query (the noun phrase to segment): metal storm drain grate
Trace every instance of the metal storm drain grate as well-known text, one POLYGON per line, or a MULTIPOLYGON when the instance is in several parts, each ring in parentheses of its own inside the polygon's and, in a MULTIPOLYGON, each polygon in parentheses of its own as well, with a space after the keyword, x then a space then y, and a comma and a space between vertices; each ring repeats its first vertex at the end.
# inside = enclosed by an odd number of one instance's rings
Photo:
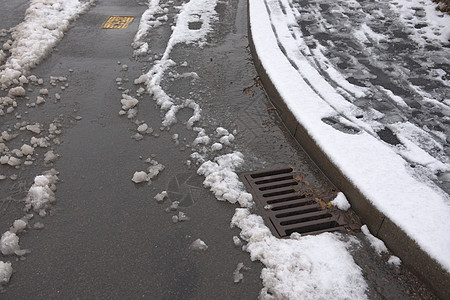
POLYGON ((303 235, 335 231, 349 231, 360 229, 361 225, 358 218, 352 212, 343 212, 333 206, 328 205, 328 202, 334 199, 336 191, 331 189, 325 190, 319 187, 311 187, 301 174, 293 172, 292 168, 288 166, 282 168, 250 172, 241 174, 244 183, 252 194, 256 203, 260 207, 266 222, 273 232, 280 237, 285 237, 290 236, 293 232, 297 232, 303 235))
POLYGON ((122 29, 127 28, 130 23, 134 20, 134 17, 126 16, 110 16, 108 20, 103 24, 103 28, 106 29, 122 29))

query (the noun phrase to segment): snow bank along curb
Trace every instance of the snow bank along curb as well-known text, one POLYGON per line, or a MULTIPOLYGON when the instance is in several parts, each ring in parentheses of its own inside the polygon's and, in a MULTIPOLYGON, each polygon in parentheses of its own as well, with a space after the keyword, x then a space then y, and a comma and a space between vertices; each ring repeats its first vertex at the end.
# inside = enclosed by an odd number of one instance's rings
MULTIPOLYGON (((249 33, 250 45, 256 68, 267 92, 277 108, 288 129, 335 185, 346 194, 354 209, 368 226, 375 236, 381 238, 394 253, 401 257, 402 261, 426 283, 443 299, 450 298, 448 287, 450 284, 449 259, 445 257, 446 232, 445 228, 447 217, 435 222, 441 215, 445 217, 449 208, 439 202, 439 195, 429 188, 404 174, 400 174, 400 180, 387 181, 393 174, 388 174, 384 177, 371 178, 370 173, 376 174, 378 170, 366 169, 367 175, 360 176, 368 159, 374 159, 363 152, 365 148, 351 149, 355 139, 360 139, 390 159, 392 155, 384 145, 364 135, 350 136, 326 127, 320 119, 331 111, 323 102, 304 82, 297 72, 292 67, 278 46, 264 2, 253 0, 249 0, 249 33), (402 223, 396 215, 409 207, 417 210, 417 215, 407 216, 406 223, 412 224, 411 219, 418 216, 415 227, 411 228, 402 223), (444 211, 436 209, 436 218, 425 223, 420 221, 420 214, 435 204, 437 208, 444 208, 444 211), (353 173, 342 167, 349 156, 358 166, 359 172, 353 173), (363 184, 365 180, 372 181, 379 192, 363 184), (396 209, 392 209, 386 202, 396 203, 396 209), (439 240, 441 244, 434 248, 433 240, 439 240), (392 198, 400 195, 394 191, 401 191, 401 198, 392 198), (334 145, 337 155, 330 146, 330 142, 334 145), (417 182, 413 185, 404 185, 405 183, 417 182), (414 205, 421 202, 423 205, 414 205), (342 159, 344 154, 347 159, 342 159), (438 235, 441 230, 443 235, 438 235), (302 101, 298 102, 300 96, 302 101)), ((394 166, 399 164, 395 161, 394 166)))

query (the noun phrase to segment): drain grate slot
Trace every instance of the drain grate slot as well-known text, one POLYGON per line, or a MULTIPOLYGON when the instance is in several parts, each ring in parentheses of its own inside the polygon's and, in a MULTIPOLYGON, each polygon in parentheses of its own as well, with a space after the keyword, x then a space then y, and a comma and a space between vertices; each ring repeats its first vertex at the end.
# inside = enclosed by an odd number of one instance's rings
POLYGON ((277 199, 267 200, 267 204, 271 204, 270 205, 284 202, 288 202, 294 200, 294 201, 296 200, 298 201, 302 199, 304 199, 307 197, 304 195, 300 195, 296 194, 295 196, 289 197, 280 197, 277 199))
POLYGON ((293 181, 289 181, 291 182, 279 183, 274 185, 273 183, 269 185, 266 185, 259 187, 259 190, 263 191, 275 189, 292 186, 296 186, 297 184, 297 182, 293 181))
POLYGON ((346 217, 350 213, 342 212, 334 207, 330 207, 326 204, 335 198, 337 191, 331 187, 328 189, 322 186, 316 186, 305 179, 303 175, 295 172, 291 166, 281 167, 282 168, 250 172, 241 174, 244 183, 248 189, 252 194, 255 201, 263 214, 264 219, 275 235, 282 237, 289 237, 293 232, 297 232, 301 234, 316 234, 322 232, 355 229, 359 229, 361 226, 356 216, 346 217))
POLYGON ((284 213, 276 214, 275 217, 278 218, 284 218, 286 217, 300 215, 312 212, 320 211, 320 208, 313 204, 314 205, 306 205, 302 203, 298 204, 294 204, 286 206, 281 207, 277 207, 277 209, 272 208, 272 212, 273 211, 283 210, 281 211, 291 210, 294 208, 297 210, 289 211, 284 213))
POLYGON ((293 171, 293 169, 289 167, 287 168, 267 171, 255 172, 251 174, 250 175, 251 178, 258 178, 272 176, 281 174, 292 173, 293 171))
POLYGON ((289 190, 283 189, 279 189, 278 191, 274 192, 266 193, 262 195, 264 198, 268 198, 271 197, 284 195, 291 194, 297 192, 293 189, 287 189, 289 190))
POLYGON ((293 179, 293 177, 292 175, 290 176, 276 177, 257 181, 255 181, 255 184, 262 185, 262 184, 271 183, 277 182, 285 180, 293 179))
POLYGON ((314 225, 307 226, 290 229, 285 231, 286 236, 290 236, 292 233, 297 232, 301 234, 312 234, 316 233, 329 232, 341 230, 343 229, 337 222, 333 221, 329 222, 327 222, 314 225))

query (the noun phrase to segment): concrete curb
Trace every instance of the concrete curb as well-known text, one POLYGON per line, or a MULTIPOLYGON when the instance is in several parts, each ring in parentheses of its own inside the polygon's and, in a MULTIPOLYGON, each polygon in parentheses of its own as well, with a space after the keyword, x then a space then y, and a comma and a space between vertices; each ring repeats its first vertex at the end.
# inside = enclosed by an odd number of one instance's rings
MULTIPOLYGON (((341 171, 330 159, 328 155, 318 146, 301 123, 299 123, 288 107, 268 75, 258 56, 252 37, 252 31, 249 12, 250 6, 248 4, 248 33, 251 53, 253 57, 255 67, 259 75, 265 89, 271 101, 288 129, 292 135, 329 179, 344 193, 351 204, 354 211, 358 214, 361 219, 369 228, 372 234, 384 241, 387 247, 394 253, 402 259, 403 263, 425 283, 436 295, 442 299, 450 299, 450 274, 443 269, 441 265, 432 258, 424 251, 399 227, 379 211, 341 171)), ((447 255, 447 253, 442 253, 442 255, 447 255)))

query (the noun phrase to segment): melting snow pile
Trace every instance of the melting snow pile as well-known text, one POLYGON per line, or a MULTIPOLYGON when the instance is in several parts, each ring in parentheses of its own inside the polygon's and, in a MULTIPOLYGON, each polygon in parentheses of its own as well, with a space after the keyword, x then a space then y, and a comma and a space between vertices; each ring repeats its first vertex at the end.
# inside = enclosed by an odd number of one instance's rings
POLYGON ((78 16, 87 10, 96 0, 54 0, 50 1, 46 0, 31 0, 30 5, 26 12, 25 19, 23 22, 12 29, 12 39, 2 48, 10 54, 0 72, 0 83, 4 89, 9 86, 22 75, 38 64, 64 36, 64 32, 68 30, 71 21, 75 20, 78 16))
POLYGON ((37 212, 42 216, 46 215, 46 210, 50 204, 54 203, 56 200, 54 193, 56 189, 56 185, 55 185, 58 181, 57 173, 54 169, 45 173, 44 175, 40 175, 35 178, 33 186, 31 187, 25 200, 26 204, 25 208, 28 210, 32 209, 37 212))
POLYGON ((240 237, 249 243, 242 248, 249 252, 252 260, 260 260, 265 266, 261 275, 264 286, 259 297, 263 299, 367 299, 365 293, 367 285, 363 277, 360 267, 356 265, 347 249, 349 245, 341 241, 338 234, 325 233, 315 236, 308 236, 302 237, 296 233, 292 234, 290 239, 276 239, 264 224, 263 219, 259 216, 251 214, 248 209, 238 208, 232 220, 232 225, 242 229, 240 237))
POLYGON ((384 253, 388 253, 388 251, 383 241, 377 238, 371 234, 366 224, 361 227, 361 230, 365 235, 367 239, 371 245, 374 250, 379 254, 384 253))
POLYGON ((201 165, 197 172, 200 175, 206 176, 203 183, 205 187, 210 188, 218 200, 224 201, 228 201, 233 204, 237 202, 243 207, 250 207, 253 203, 251 194, 248 193, 243 190, 243 185, 238 176, 234 171, 239 166, 243 163, 243 155, 239 152, 233 152, 235 153, 228 154, 218 157, 214 161, 207 161, 201 165))
POLYGON ((0 261, 0 285, 8 283, 10 278, 12 274, 13 268, 12 270, 11 264, 10 262, 6 262, 0 261))
POLYGON ((331 201, 331 203, 334 207, 335 206, 341 210, 346 211, 351 207, 350 204, 345 196, 342 192, 339 192, 335 199, 331 201))

